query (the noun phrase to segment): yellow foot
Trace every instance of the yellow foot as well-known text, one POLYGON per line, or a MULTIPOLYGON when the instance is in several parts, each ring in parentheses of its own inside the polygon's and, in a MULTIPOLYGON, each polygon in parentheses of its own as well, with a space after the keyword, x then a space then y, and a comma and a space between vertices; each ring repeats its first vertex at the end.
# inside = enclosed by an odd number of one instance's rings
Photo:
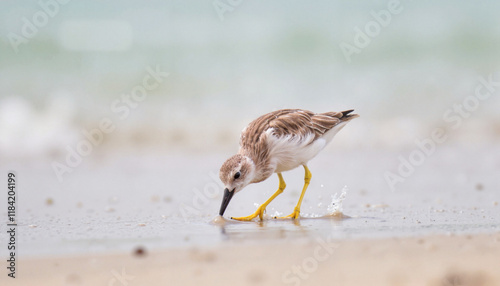
POLYGON ((289 215, 282 217, 273 217, 276 219, 286 219, 290 218, 292 219, 296 219, 300 218, 300 209, 295 208, 293 213, 289 215))
POLYGON ((231 219, 242 221, 250 221, 257 217, 258 215, 260 218, 260 220, 263 220, 263 216, 266 208, 261 205, 257 210, 256 212, 248 216, 244 217, 231 217, 231 219))

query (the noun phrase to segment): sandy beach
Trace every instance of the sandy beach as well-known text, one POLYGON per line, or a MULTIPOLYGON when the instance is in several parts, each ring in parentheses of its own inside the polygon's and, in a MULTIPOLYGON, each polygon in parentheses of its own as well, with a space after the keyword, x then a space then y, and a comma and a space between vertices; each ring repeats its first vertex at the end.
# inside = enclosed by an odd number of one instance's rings
POLYGON ((118 254, 92 255, 23 260, 18 279, 6 285, 226 285, 230 284, 239 285, 420 285, 445 286, 458 285, 477 286, 499 285, 498 258, 500 254, 500 233, 470 235, 430 236, 423 237, 361 240, 319 240, 306 243, 296 243, 289 241, 274 243, 229 244, 224 246, 200 248, 196 247, 156 251, 145 251, 142 255, 134 252, 118 254))

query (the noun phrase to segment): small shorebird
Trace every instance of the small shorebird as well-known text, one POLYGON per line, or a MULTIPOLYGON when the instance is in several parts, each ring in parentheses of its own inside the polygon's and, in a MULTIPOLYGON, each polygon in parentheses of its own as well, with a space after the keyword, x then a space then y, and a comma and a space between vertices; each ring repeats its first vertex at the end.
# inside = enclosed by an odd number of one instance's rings
POLYGON ((251 122, 241 133, 240 142, 240 149, 238 153, 227 160, 221 167, 219 176, 225 187, 224 194, 219 214, 222 216, 234 194, 240 191, 249 184, 263 181, 270 177, 273 173, 277 173, 279 180, 279 188, 272 196, 259 207, 255 213, 245 217, 232 217, 232 219, 243 221, 249 221, 259 216, 261 220, 268 204, 280 194, 282 193, 286 186, 281 173, 302 165, 305 170, 305 182, 298 202, 292 214, 282 218, 299 219, 301 205, 303 198, 311 179, 311 173, 307 166, 308 161, 315 157, 352 118, 360 117, 356 114, 351 114, 352 110, 337 112, 315 113, 310 111, 298 109, 284 109, 268 113, 251 122))

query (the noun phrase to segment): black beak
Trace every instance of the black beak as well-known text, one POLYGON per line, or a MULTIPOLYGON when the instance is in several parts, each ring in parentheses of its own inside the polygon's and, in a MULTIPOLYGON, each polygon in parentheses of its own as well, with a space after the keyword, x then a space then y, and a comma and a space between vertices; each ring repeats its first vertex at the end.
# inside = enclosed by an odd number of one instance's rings
POLYGON ((219 215, 223 215, 227 207, 235 192, 234 193, 234 188, 233 191, 229 191, 229 189, 225 188, 224 193, 224 194, 220 210, 219 215))

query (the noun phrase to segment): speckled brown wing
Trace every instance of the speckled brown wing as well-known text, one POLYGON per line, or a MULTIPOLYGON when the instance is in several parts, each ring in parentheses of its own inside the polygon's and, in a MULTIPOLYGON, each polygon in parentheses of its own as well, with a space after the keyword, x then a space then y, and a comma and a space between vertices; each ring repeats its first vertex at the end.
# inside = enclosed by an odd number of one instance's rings
POLYGON ((346 110, 348 111, 336 112, 329 112, 316 114, 311 117, 311 122, 312 122, 315 135, 315 139, 321 137, 322 135, 341 123, 352 119, 360 116, 356 114, 350 114, 355 110, 346 110))
POLYGON ((338 112, 315 113, 310 111, 298 109, 283 109, 266 114, 258 118, 249 124, 245 130, 241 133, 240 144, 242 148, 254 146, 259 143, 261 139, 269 128, 273 128, 273 134, 278 137, 290 135, 295 135, 304 137, 312 133, 318 138, 341 122, 347 121, 359 116, 355 114, 350 114, 353 110, 338 112))
POLYGON ((309 123, 312 112, 295 109, 283 109, 281 110, 274 111, 261 116, 250 123, 242 132, 240 139, 240 146, 243 148, 247 148, 251 149, 256 147, 260 143, 265 142, 264 138, 266 135, 265 131, 272 127, 280 134, 288 134, 294 130, 297 130, 299 126, 309 123))
POLYGON ((317 114, 310 111, 302 110, 294 110, 296 111, 282 115, 269 123, 269 127, 273 128, 273 135, 280 137, 289 135, 298 136, 305 138, 310 134, 314 134, 314 140, 318 138, 341 122, 343 116, 342 112, 330 112, 317 114))
POLYGON ((310 134, 314 134, 314 140, 320 137, 338 124, 359 116, 355 114, 350 114, 353 110, 338 112, 315 113, 310 111, 298 109, 282 109, 264 115, 251 122, 243 131, 240 138, 240 151, 251 157, 257 164, 263 164, 268 160, 267 135, 266 131, 270 128, 274 128, 272 134, 278 137, 291 135, 305 137, 310 134))

